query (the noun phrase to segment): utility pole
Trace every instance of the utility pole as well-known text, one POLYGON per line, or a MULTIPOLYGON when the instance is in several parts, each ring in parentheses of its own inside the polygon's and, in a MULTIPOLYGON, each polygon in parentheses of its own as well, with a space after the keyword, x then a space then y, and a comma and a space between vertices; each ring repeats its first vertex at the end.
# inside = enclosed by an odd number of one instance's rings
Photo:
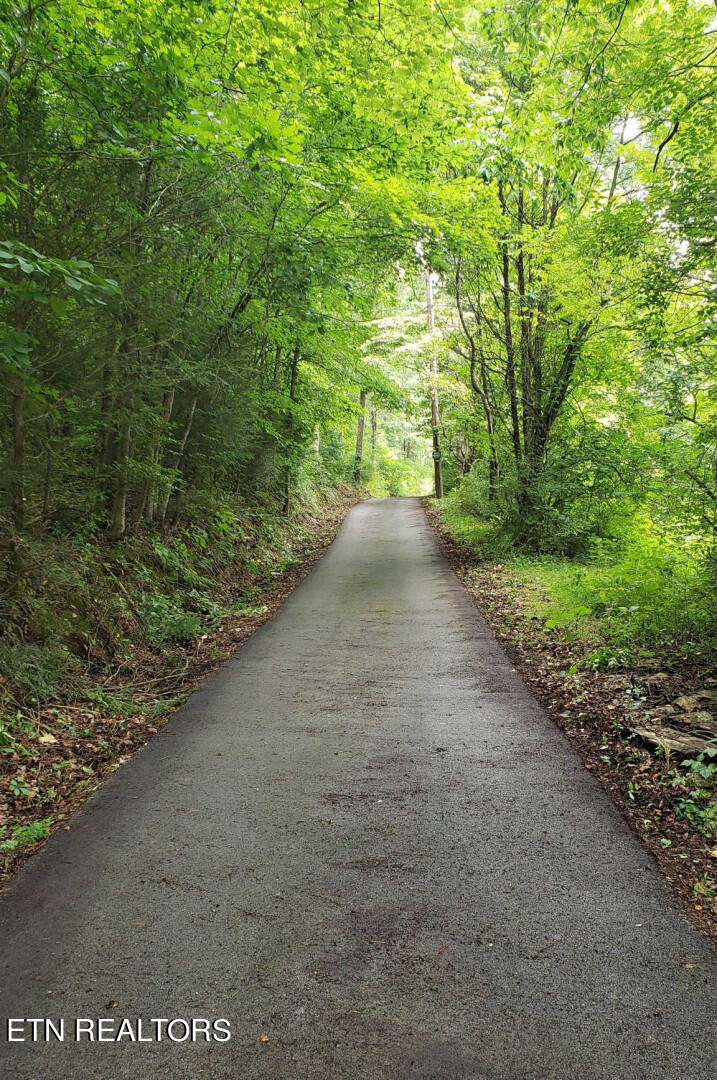
MULTIPOLYGON (((439 439, 439 417, 437 380, 438 370, 436 349, 432 347, 431 352, 431 418, 433 449, 435 498, 442 499, 443 493, 441 463, 441 455, 439 439)), ((433 286, 430 268, 426 264, 425 269, 428 329, 430 335, 434 330, 434 315, 433 286)))

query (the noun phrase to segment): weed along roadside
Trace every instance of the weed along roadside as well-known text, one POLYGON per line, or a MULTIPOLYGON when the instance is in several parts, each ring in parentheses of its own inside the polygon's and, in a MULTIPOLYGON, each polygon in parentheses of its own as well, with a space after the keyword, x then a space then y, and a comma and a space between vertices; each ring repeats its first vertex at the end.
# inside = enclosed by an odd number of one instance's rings
POLYGON ((142 541, 113 550, 95 550, 95 573, 73 583, 69 600, 62 567, 45 566, 46 589, 56 588, 55 604, 69 603, 84 623, 82 651, 70 652, 71 638, 65 645, 47 648, 17 645, 3 653, 5 675, 0 683, 0 774, 5 795, 0 801, 0 881, 5 880, 56 828, 67 825, 72 814, 108 776, 157 733, 202 678, 233 653, 274 612, 332 542, 357 493, 347 488, 334 490, 299 508, 288 522, 246 518, 239 536, 230 533, 221 539, 202 534, 142 541), (113 581, 122 585, 119 594, 113 592, 113 581))
MULTIPOLYGON (((610 645, 608 635, 621 632, 612 622, 605 636, 575 594, 584 599, 585 586, 579 583, 579 568, 569 562, 541 564, 520 557, 494 562, 480 547, 455 537, 451 507, 442 513, 434 503, 426 508, 441 549, 530 688, 581 755, 587 769, 593 772, 611 795, 646 848, 654 855, 667 882, 682 902, 691 921, 717 943, 717 679, 713 664, 705 661, 702 642, 696 654, 690 657, 610 645), (576 607, 583 627, 576 630, 576 607)), ((626 621, 634 614, 627 608, 626 621)))

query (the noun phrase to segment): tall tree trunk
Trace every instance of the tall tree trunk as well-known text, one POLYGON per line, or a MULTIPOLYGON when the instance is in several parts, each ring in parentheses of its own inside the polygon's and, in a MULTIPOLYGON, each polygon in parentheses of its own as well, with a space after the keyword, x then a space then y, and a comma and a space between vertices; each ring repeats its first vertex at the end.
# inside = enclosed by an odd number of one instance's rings
POLYGON ((505 369, 505 380, 509 399, 511 422, 511 434, 516 467, 519 477, 522 471, 522 458, 521 433, 515 370, 515 359, 512 332, 512 321, 510 287, 510 266, 506 242, 502 246, 502 280, 504 333, 506 360, 505 369))
MULTIPOLYGON (((133 381, 129 357, 134 357, 136 366, 135 373, 137 379, 142 369, 142 348, 140 342, 140 296, 133 284, 124 299, 123 328, 124 347, 120 348, 116 356, 126 364, 125 369, 116 371, 116 383, 118 391, 115 401, 114 433, 112 441, 112 466, 110 476, 113 481, 110 494, 109 535, 112 540, 120 539, 125 533, 127 525, 127 505, 130 451, 131 446, 130 437, 133 397, 133 381)), ((142 163, 140 180, 137 195, 137 208, 142 219, 149 209, 151 180, 154 161, 151 156, 142 163)), ((130 270, 134 273, 141 259, 143 242, 141 231, 131 228, 127 249, 130 270)))
POLYGON ((480 398, 486 423, 489 446, 488 475, 488 495, 489 501, 493 501, 497 494, 497 488, 499 477, 499 464, 495 422, 485 361, 481 346, 480 367, 480 383, 477 378, 475 368, 475 354, 471 359, 471 382, 474 390, 480 398))
MULTIPOLYGON (((170 467, 175 473, 179 471, 188 439, 191 431, 197 403, 197 398, 195 395, 190 405, 187 422, 184 429, 177 451, 174 456, 170 467)), ((170 498, 175 485, 174 478, 170 478, 165 488, 161 502, 158 516, 158 520, 163 524, 165 523, 170 498)))
POLYGON ((24 570, 24 536, 26 520, 25 468, 26 462, 25 397, 25 379, 20 373, 13 378, 12 397, 12 416, 13 438, 11 492, 12 500, 14 533, 12 541, 12 570, 15 586, 19 586, 24 570))
POLYGON ((499 184, 498 195, 506 225, 506 233, 501 242, 502 297, 504 341, 506 359, 505 364, 505 381, 509 399, 511 423, 511 435, 517 474, 520 482, 522 474, 522 458, 521 431, 515 369, 515 355, 512 331, 512 320, 510 282, 510 264, 508 248, 508 233, 510 217, 502 184, 499 184))
POLYGON ((52 427, 49 420, 46 425, 45 462, 43 481, 42 504, 42 524, 44 528, 49 523, 50 517, 51 495, 51 485, 53 469, 52 434, 52 427))
POLYGON ((150 474, 144 483, 138 514, 139 518, 143 517, 148 524, 156 519, 158 504, 157 493, 158 489, 156 471, 159 464, 163 437, 171 418, 176 388, 172 387, 164 395, 160 423, 153 437, 150 448, 149 461, 150 474))
MULTIPOLYGON (((284 493, 282 510, 284 515, 288 515, 290 509, 291 499, 292 467, 292 453, 291 440, 294 424, 293 410, 290 408, 288 412, 287 425, 287 442, 289 446, 289 456, 286 463, 284 478, 284 493)), ((299 356, 299 349, 296 345, 291 357, 289 395, 290 402, 295 402, 297 385, 299 356)))
POLYGON ((12 457, 13 467, 11 485, 12 489, 13 523, 18 539, 24 531, 26 518, 25 509, 26 498, 25 491, 26 437, 24 409, 25 405, 25 381, 22 375, 18 374, 13 377, 12 397, 13 407, 12 411, 13 425, 13 453, 12 457))
MULTIPOLYGON (((435 348, 431 348, 431 418, 434 471, 434 483, 435 497, 441 500, 443 493, 440 442, 439 435, 439 413, 437 379, 438 373, 437 354, 435 348)), ((427 321, 429 334, 434 332, 434 309, 432 279, 430 268, 426 266, 425 271, 427 307, 427 321)))
MULTIPOLYGON (((520 363, 521 383, 520 394, 522 410, 523 444, 525 467, 524 486, 530 483, 529 477, 535 466, 533 455, 536 428, 538 424, 541 405, 539 392, 540 380, 537 376, 531 330, 531 310, 526 282, 526 265, 521 234, 518 241, 518 249, 515 262, 518 297, 518 311, 520 331, 520 363)), ((526 220, 523 189, 519 188, 517 198, 518 225, 522 235, 522 224, 526 220)))
MULTIPOLYGON (((462 328, 469 345, 470 379, 473 391, 480 399, 485 419, 489 443, 488 483, 489 502, 496 497, 499 477, 499 464, 494 412, 490 390, 490 384, 483 345, 483 327, 476 314, 476 335, 472 334, 466 320, 461 297, 461 269, 459 260, 456 270, 455 280, 457 309, 462 328), (480 365, 480 379, 477 369, 480 365)), ((478 291, 478 310, 481 310, 480 285, 478 291)))
POLYGON ((371 451, 372 465, 375 465, 375 461, 377 448, 377 411, 375 406, 372 406, 371 411, 371 451))
POLYGON ((355 458, 353 477, 355 483, 359 485, 361 478, 361 470, 363 451, 363 444, 365 420, 365 414, 366 392, 362 389, 359 397, 360 409, 358 417, 355 458))
POLYGON ((121 421, 117 445, 117 451, 115 461, 115 477, 110 510, 109 535, 111 540, 118 540, 124 536, 126 529, 126 516, 130 451, 130 423, 129 416, 125 416, 121 421))
POLYGON ((490 390, 485 360, 481 350, 481 388, 484 407, 484 412, 489 443, 488 486, 488 497, 491 502, 495 500, 497 493, 497 488, 500 474, 495 421, 490 395, 490 390))
MULTIPOLYGON (((235 489, 237 496, 245 485, 253 492, 275 491, 275 482, 277 439, 275 434, 282 424, 283 416, 274 404, 281 392, 282 378, 282 347, 278 344, 275 348, 272 363, 262 365, 261 390, 268 386, 271 404, 260 419, 257 430, 252 440, 252 453, 238 473, 235 489)), ((278 484, 283 491, 285 476, 282 470, 278 484)))

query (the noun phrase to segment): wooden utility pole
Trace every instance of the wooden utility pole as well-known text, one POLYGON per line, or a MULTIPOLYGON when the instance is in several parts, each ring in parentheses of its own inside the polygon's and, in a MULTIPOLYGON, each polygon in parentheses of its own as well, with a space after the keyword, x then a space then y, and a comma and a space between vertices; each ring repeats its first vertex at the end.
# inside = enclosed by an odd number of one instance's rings
MULTIPOLYGON (((443 494, 440 445, 439 438, 439 418, 437 380, 438 370, 436 349, 432 347, 431 352, 431 418, 433 449, 435 498, 441 499, 443 494)), ((430 268, 426 265, 425 269, 428 325, 429 334, 434 332, 434 315, 433 286, 430 268)))

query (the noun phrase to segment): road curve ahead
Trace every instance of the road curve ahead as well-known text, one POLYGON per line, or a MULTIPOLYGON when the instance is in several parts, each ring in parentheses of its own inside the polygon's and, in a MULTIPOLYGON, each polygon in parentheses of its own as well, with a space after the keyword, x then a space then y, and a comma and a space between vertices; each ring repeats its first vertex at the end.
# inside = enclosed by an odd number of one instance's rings
POLYGON ((10 1080, 341 1080, 716 1080, 715 965, 710 949, 671 900, 653 864, 595 781, 535 703, 440 555, 418 499, 367 500, 351 512, 332 548, 271 621, 199 689, 153 742, 124 766, 23 871, 0 903, 3 1017, 65 1019, 65 1041, 0 1043, 0 1074, 10 1080), (112 1018, 103 1033, 116 1034, 122 1019, 157 1019, 228 1018, 233 1035, 228 1042, 188 1042, 73 1042, 75 1018, 112 1018))

